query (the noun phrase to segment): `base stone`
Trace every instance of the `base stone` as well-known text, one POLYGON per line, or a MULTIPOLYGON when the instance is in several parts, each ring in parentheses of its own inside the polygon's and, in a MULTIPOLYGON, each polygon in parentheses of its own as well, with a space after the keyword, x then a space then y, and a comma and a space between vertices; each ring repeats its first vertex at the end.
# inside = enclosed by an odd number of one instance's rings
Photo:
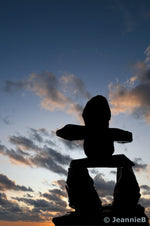
POLYGON ((57 226, 64 225, 68 226, 75 225, 93 225, 105 226, 109 225, 120 226, 127 226, 134 225, 145 226, 149 226, 148 218, 144 212, 144 208, 140 205, 138 203, 140 196, 140 189, 133 171, 131 167, 135 164, 126 157, 127 156, 121 155, 114 155, 110 158, 101 160, 93 160, 87 158, 83 159, 74 160, 71 162, 66 183, 66 187, 68 195, 69 206, 75 210, 74 212, 70 212, 63 216, 53 218, 53 223, 57 226), (94 180, 89 176, 88 168, 94 168, 97 167, 117 167, 117 180, 114 191, 114 197, 112 205, 103 206, 101 201, 94 186, 94 180))

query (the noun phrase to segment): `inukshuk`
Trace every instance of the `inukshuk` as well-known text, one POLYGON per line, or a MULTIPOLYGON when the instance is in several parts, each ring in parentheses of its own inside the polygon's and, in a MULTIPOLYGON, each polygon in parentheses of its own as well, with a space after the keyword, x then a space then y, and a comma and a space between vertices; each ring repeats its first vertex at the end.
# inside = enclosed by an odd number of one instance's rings
POLYGON ((131 167, 135 164, 124 155, 113 155, 114 151, 114 141, 123 143, 132 141, 132 133, 130 132, 115 128, 109 128, 109 121, 111 117, 111 112, 107 101, 105 97, 99 95, 94 97, 89 101, 87 103, 83 111, 84 126, 69 124, 56 132, 57 136, 69 140, 85 140, 83 145, 85 154, 87 158, 75 160, 72 161, 69 168, 66 186, 69 202, 69 206, 72 207, 75 211, 61 217, 57 217, 53 218, 53 221, 56 225, 114 225, 120 223, 124 223, 124 225, 138 225, 141 221, 141 225, 148 225, 148 219, 144 212, 144 208, 140 205, 138 203, 140 196, 140 189, 133 171, 131 167), (94 168, 97 167, 117 167, 117 180, 114 192, 114 199, 112 205, 107 206, 103 206, 94 186, 94 183, 88 172, 88 168, 94 168))

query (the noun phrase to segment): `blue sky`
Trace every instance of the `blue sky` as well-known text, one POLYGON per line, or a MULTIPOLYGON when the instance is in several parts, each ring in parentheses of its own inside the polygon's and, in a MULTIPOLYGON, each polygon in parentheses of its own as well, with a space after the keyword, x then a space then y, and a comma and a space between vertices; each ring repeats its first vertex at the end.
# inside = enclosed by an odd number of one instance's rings
MULTIPOLYGON (((55 186, 63 192, 67 169, 72 158, 79 158, 84 157, 83 150, 78 143, 71 144, 56 137, 54 131, 68 123, 82 123, 81 118, 82 109, 90 97, 100 94, 108 98, 112 111, 111 127, 121 128, 133 132, 134 142, 125 145, 115 144, 116 152, 124 154, 137 163, 135 171, 140 186, 147 185, 146 190, 141 189, 142 201, 149 212, 150 207, 149 158, 150 111, 150 28, 150 2, 146 0, 141 1, 105 0, 48 0, 28 1, 6 0, 0 2, 0 27, 1 31, 0 52, 0 99, 1 103, 0 114, 0 158, 1 194, 0 198, 12 206, 16 205, 21 212, 20 216, 16 210, 12 218, 10 209, 0 207, 0 213, 5 212, 5 217, 0 214, 0 220, 5 221, 9 219, 11 223, 19 220, 36 222, 49 221, 55 212, 63 214, 66 210, 65 202, 60 203, 61 199, 65 200, 66 196, 57 194, 55 200, 49 200, 45 194, 54 194, 55 186), (49 209, 43 211, 42 203, 49 205, 49 209), (27 209, 26 215, 23 209, 24 205, 27 209), (39 208, 38 216, 34 208, 39 208), (34 213, 31 218, 29 209, 34 213)), ((107 202, 110 198, 115 177, 110 170, 98 170, 92 173, 93 178, 99 173, 98 188, 100 184, 104 190, 108 189, 109 198, 103 191, 103 201, 107 202)))

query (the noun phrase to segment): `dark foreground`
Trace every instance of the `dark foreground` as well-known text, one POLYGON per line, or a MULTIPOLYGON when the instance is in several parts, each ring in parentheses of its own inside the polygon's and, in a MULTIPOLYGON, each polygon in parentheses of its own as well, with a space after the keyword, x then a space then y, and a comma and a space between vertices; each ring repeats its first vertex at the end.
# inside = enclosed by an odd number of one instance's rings
POLYGON ((96 225, 103 226, 112 225, 117 226, 115 225, 122 226, 128 226, 132 225, 141 226, 149 226, 148 218, 147 217, 144 212, 144 208, 140 205, 137 205, 137 209, 132 212, 128 212, 128 207, 126 207, 126 211, 124 210, 125 211, 115 210, 112 205, 108 206, 103 206, 99 214, 93 215, 91 215, 88 213, 84 215, 81 215, 75 212, 71 212, 63 216, 53 218, 53 222, 55 226, 64 225, 68 226, 71 225, 77 226, 84 225, 90 225, 94 226, 96 225))

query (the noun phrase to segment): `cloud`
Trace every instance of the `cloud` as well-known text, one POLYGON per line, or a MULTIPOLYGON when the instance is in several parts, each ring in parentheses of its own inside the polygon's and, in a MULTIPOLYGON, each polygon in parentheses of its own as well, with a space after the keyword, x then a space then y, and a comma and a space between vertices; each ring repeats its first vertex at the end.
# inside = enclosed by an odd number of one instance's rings
POLYGON ((42 196, 48 200, 55 203, 56 206, 60 206, 64 208, 68 207, 67 206, 67 205, 66 201, 62 200, 61 197, 66 197, 66 193, 65 193, 62 191, 58 189, 52 189, 54 190, 49 190, 49 193, 44 193, 42 196))
POLYGON ((24 150, 28 150, 29 149, 34 150, 39 148, 35 145, 34 144, 32 140, 27 138, 23 136, 9 136, 9 142, 15 145, 24 150))
MULTIPOLYGON (((31 209, 27 207, 20 207, 18 203, 16 201, 8 200, 6 194, 4 193, 0 193, 0 220, 11 221, 33 221, 37 222, 41 221, 45 221, 45 218, 40 213, 36 212, 31 209)), ((47 218, 48 220, 48 217, 47 218)))
MULTIPOLYGON (((36 222, 43 221, 51 221, 52 217, 62 215, 71 210, 68 206, 66 201, 67 196, 65 186, 65 180, 59 180, 52 183, 53 188, 44 193, 40 193, 40 197, 31 197, 30 194, 27 198, 25 197, 12 197, 12 200, 8 200, 5 193, 0 193, 0 220, 15 221, 31 221, 36 222)), ((113 200, 112 194, 114 186, 114 181, 105 181, 101 174, 100 174, 95 177, 94 181, 97 186, 97 191, 100 192, 100 197, 103 203, 103 204, 107 204, 112 202, 113 200)), ((146 209, 146 214, 149 214, 150 199, 142 198, 141 197, 140 202, 146 209)), ((141 189, 149 190, 149 186, 145 185, 141 185, 141 189)))
POLYGON ((66 184, 65 180, 58 180, 56 181, 55 181, 51 184, 55 187, 54 188, 49 190, 48 192, 41 194, 41 196, 46 198, 46 199, 56 203, 56 204, 64 207, 65 209, 67 206, 67 202, 63 200, 65 199, 66 201, 67 195, 66 188, 66 184))
POLYGON ((110 102, 112 106, 112 113, 115 114, 123 113, 132 114, 136 117, 144 118, 147 122, 148 123, 150 123, 150 97, 149 99, 150 93, 150 67, 148 64, 150 53, 150 47, 148 47, 145 52, 146 54, 146 62, 139 62, 134 65, 134 66, 136 70, 136 74, 123 84, 110 84, 109 87, 109 96, 110 102))
MULTIPOLYGON (((44 193, 39 192, 40 196, 34 196, 27 193, 27 194, 23 195, 23 197, 11 197, 11 200, 8 199, 6 194, 4 192, 0 192, 0 220, 15 221, 29 221, 38 222, 51 221, 52 217, 62 215, 66 213, 66 212, 70 210, 67 203, 67 198, 66 200, 67 195, 65 187, 65 181, 63 180, 59 180, 52 183, 53 187, 53 188, 44 193)), ((14 183, 11 181, 5 176, 5 177, 0 178, 2 181, 6 180, 4 187, 8 189, 3 189, 6 190, 10 189, 13 187, 14 190, 17 189, 25 191, 24 186, 19 186, 14 183)))
POLYGON ((73 93, 75 96, 78 95, 80 99, 82 96, 83 98, 87 98, 87 99, 91 98, 91 94, 87 91, 87 88, 86 88, 84 83, 81 78, 74 76, 76 75, 70 74, 66 74, 66 75, 61 77, 61 81, 64 86, 65 91, 69 92, 70 93, 74 92, 73 93))
POLYGON ((141 184, 140 189, 144 190, 142 193, 142 195, 150 195, 150 186, 146 185, 142 185, 141 184))
POLYGON ((140 203, 145 207, 150 207, 150 199, 149 198, 145 199, 147 198, 140 198, 140 203))
POLYGON ((32 166, 31 165, 31 164, 28 158, 26 158, 26 155, 29 155, 25 152, 24 152, 20 149, 15 149, 17 150, 11 149, 9 149, 5 146, 1 144, 0 145, 0 154, 7 156, 13 161, 13 160, 17 162, 23 164, 32 166))
POLYGON ((11 81, 6 81, 5 84, 5 89, 3 89, 7 92, 10 92, 15 91, 21 89, 32 92, 36 95, 40 97, 41 101, 41 107, 47 110, 51 111, 58 110, 62 110, 68 113, 68 114, 72 114, 78 117, 80 112, 80 115, 83 108, 80 104, 76 103, 75 102, 75 97, 89 99, 90 95, 85 86, 85 85, 81 79, 72 74, 62 76, 61 78, 57 79, 57 78, 53 73, 49 72, 44 72, 40 74, 38 74, 34 73, 30 74, 28 78, 24 80, 20 80, 15 82, 11 81), (71 92, 68 91, 70 90, 71 92))
POLYGON ((139 202, 145 209, 145 213, 149 219, 150 217, 150 199, 148 198, 140 198, 139 202))
POLYGON ((0 174, 0 190, 2 191, 11 190, 22 191, 27 192, 25 191, 32 192, 34 191, 29 187, 28 188, 24 186, 16 185, 14 181, 10 180, 6 175, 0 174))
POLYGON ((57 187, 49 190, 49 191, 42 194, 41 192, 40 194, 40 198, 29 198, 31 197, 26 198, 14 197, 13 199, 19 202, 19 203, 23 202, 24 203, 32 209, 32 211, 40 214, 44 216, 48 215, 48 213, 51 213, 51 217, 53 216, 65 214, 66 212, 70 210, 69 206, 68 208, 67 198, 66 200, 67 195, 65 187, 65 181, 63 180, 59 180, 54 182, 53 186, 57 187))
POLYGON ((43 153, 39 154, 38 154, 35 156, 30 158, 30 160, 32 163, 34 165, 38 167, 42 167, 47 169, 58 174, 62 174, 67 175, 67 171, 60 165, 58 164, 65 164, 70 162, 71 160, 72 159, 68 156, 63 155, 51 149, 46 150, 48 151, 44 150, 43 149, 43 153), (52 152, 52 156, 51 154, 52 152))
POLYGON ((7 219, 10 220, 10 215, 12 216, 11 220, 13 218, 14 220, 13 215, 16 213, 20 213, 21 211, 20 207, 19 206, 16 202, 8 201, 7 197, 5 193, 0 193, 0 220, 6 220, 6 216, 8 217, 7 219))
POLYGON ((112 196, 113 194, 114 189, 115 185, 115 182, 111 180, 112 181, 105 181, 104 178, 103 178, 101 173, 97 175, 96 175, 94 179, 94 183, 97 191, 100 196, 100 198, 103 197, 103 198, 108 196, 112 196))
POLYGON ((83 142, 81 141, 72 141, 63 139, 61 138, 57 138, 62 142, 60 143, 65 144, 63 145, 69 149, 69 150, 73 150, 80 149, 80 150, 83 149, 83 142))
POLYGON ((63 207, 56 205, 57 204, 49 201, 44 200, 46 199, 39 199, 23 198, 13 198, 16 200, 20 202, 24 202, 24 203, 28 204, 33 207, 33 211, 36 212, 42 212, 40 211, 49 212, 62 212, 63 214, 64 210, 64 207, 63 207))
POLYGON ((44 133, 46 133, 46 130, 41 129, 43 130, 39 130, 31 128, 30 129, 30 138, 37 141, 38 142, 43 142, 43 134, 46 135, 48 135, 44 133))
POLYGON ((52 73, 49 72, 45 72, 41 74, 36 74, 32 73, 27 81, 28 81, 28 85, 27 89, 34 92, 35 94, 41 98, 41 106, 45 109, 52 111, 56 109, 62 109, 64 110, 67 106, 68 101, 69 103, 69 99, 62 94, 59 90, 60 89, 58 80, 57 79, 52 73))
POLYGON ((110 173, 116 175, 118 173, 114 170, 110 171, 110 173))
POLYGON ((63 180, 56 180, 58 181, 54 181, 53 184, 59 187, 60 187, 61 190, 66 191, 66 186, 65 188, 66 182, 63 180))
POLYGON ((29 138, 35 142, 37 142, 37 145, 41 145, 41 143, 47 144, 52 147, 52 146, 54 147, 55 146, 56 148, 56 144, 53 140, 52 142, 52 138, 53 136, 56 137, 56 132, 53 132, 49 133, 45 128, 33 129, 35 128, 30 128, 28 132, 29 136, 29 138))
POLYGON ((40 130, 30 129, 31 133, 31 134, 28 135, 33 138, 32 139, 24 136, 9 136, 9 142, 14 145, 15 145, 15 149, 9 149, 5 146, 1 144, 0 145, 0 154, 2 154, 9 157, 11 161, 16 162, 27 165, 33 167, 42 167, 52 171, 56 173, 61 174, 67 175, 67 172, 64 167, 65 165, 69 165, 72 159, 69 155, 60 153, 55 149, 59 148, 51 141, 51 138, 49 134, 49 144, 44 138, 43 133, 46 134, 46 130, 40 130), (35 138, 36 135, 36 140, 35 138))
POLYGON ((148 165, 144 163, 143 162, 141 158, 135 158, 133 162, 134 162, 135 166, 134 165, 134 170, 138 172, 142 170, 145 170, 146 169, 148 165))

